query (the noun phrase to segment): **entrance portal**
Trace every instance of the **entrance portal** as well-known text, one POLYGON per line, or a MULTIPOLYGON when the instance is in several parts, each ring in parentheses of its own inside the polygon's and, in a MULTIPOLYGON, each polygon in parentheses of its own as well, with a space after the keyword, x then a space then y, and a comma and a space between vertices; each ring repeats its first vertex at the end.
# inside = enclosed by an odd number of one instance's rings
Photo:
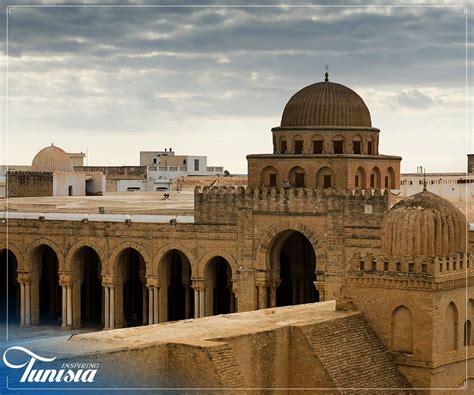
POLYGON ((45 245, 38 247, 35 260, 37 264, 36 270, 39 275, 39 320, 41 324, 55 324, 59 325, 61 320, 62 296, 61 288, 59 284, 58 259, 56 254, 51 247, 45 245))
POLYGON ((282 233, 273 244, 271 253, 272 279, 280 281, 276 294, 276 306, 283 306, 307 303, 311 303, 319 301, 319 295, 315 288, 314 282, 316 279, 316 258, 314 250, 310 242, 302 233, 290 230, 282 233))

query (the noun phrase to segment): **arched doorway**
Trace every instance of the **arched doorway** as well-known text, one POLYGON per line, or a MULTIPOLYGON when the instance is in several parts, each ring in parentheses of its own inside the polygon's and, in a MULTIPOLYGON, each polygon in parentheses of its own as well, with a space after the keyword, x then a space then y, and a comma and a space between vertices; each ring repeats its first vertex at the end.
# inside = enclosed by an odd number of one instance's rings
POLYGON ((8 322, 11 323, 19 323, 19 285, 17 279, 17 269, 18 263, 15 255, 9 250, 5 249, 0 251, 0 263, 1 267, 0 278, 0 322, 4 323, 8 322))
POLYGON ((57 255, 52 248, 46 245, 42 245, 36 248, 34 255, 34 271, 36 280, 32 284, 33 289, 32 291, 33 295, 32 300, 35 300, 34 295, 37 294, 39 299, 39 311, 33 312, 33 323, 56 325, 61 324, 62 296, 62 290, 59 284, 59 263, 57 255))
POLYGON ((276 299, 272 305, 281 306, 318 302, 319 300, 319 295, 315 288, 314 281, 316 281, 316 259, 315 252, 309 240, 302 233, 292 230, 282 232, 277 238, 272 245, 270 261, 272 275, 272 280, 280 282, 276 291, 276 299))
POLYGON ((163 321, 171 321, 185 319, 194 317, 194 293, 191 287, 191 266, 189 260, 186 255, 177 249, 173 249, 167 253, 164 259, 159 276, 161 283, 160 298, 164 304, 161 310, 165 309, 166 317, 163 313, 163 321))
POLYGON ((211 313, 207 315, 229 314, 235 312, 235 296, 232 290, 232 270, 230 265, 226 259, 220 256, 217 256, 209 261, 206 267, 204 275, 205 278, 207 302, 206 311, 211 313))
POLYGON ((117 270, 117 298, 116 309, 119 309, 116 321, 116 327, 128 327, 139 326, 147 323, 148 297, 148 293, 145 284, 145 276, 146 268, 144 260, 141 254, 136 250, 132 248, 128 248, 120 253, 117 270))
POLYGON ((95 250, 90 247, 86 246, 80 249, 75 255, 73 262, 73 271, 74 283, 78 285, 73 288, 75 302, 80 300, 80 304, 74 303, 78 308, 73 311, 73 322, 75 327, 83 326, 94 327, 102 327, 104 322, 102 305, 103 297, 103 293, 101 279, 101 264, 100 259, 95 250))

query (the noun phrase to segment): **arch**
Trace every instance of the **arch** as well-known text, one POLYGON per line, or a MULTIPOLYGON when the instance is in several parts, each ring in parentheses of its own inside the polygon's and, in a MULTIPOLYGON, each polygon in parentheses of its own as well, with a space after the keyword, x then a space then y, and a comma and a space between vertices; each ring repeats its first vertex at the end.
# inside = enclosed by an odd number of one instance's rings
POLYGON ((233 278, 234 272, 228 260, 221 256, 217 255, 208 260, 204 268, 204 281, 206 292, 206 306, 205 311, 210 313, 205 315, 227 314, 235 312, 236 308, 235 297, 233 290, 233 278))
POLYGON ((37 249, 42 246, 47 246, 51 248, 55 253, 58 259, 58 263, 60 268, 64 266, 64 257, 63 253, 57 244, 51 240, 47 238, 41 238, 36 240, 28 246, 25 252, 25 263, 26 267, 24 269, 27 271, 34 271, 33 262, 33 257, 37 249))
POLYGON ((334 188, 336 184, 336 177, 334 171, 330 168, 326 166, 319 169, 316 174, 316 188, 334 188))
POLYGON ((278 172, 275 167, 271 166, 266 166, 261 172, 261 179, 260 177, 261 182, 260 183, 262 187, 276 187, 280 185, 281 181, 279 178, 278 172))
POLYGON ((472 340, 472 324, 470 320, 469 319, 465 321, 464 326, 464 346, 466 347, 471 346, 473 345, 472 340))
POLYGON ((391 318, 391 342, 392 350, 396 352, 411 353, 413 352, 413 321, 412 314, 409 308, 403 305, 401 305, 393 310, 391 318))
POLYGON ((147 323, 148 313, 148 294, 145 284, 146 270, 147 266, 143 255, 138 249, 131 247, 121 249, 114 262, 115 284, 115 327, 129 327, 142 325, 147 323))
POLYGON ((73 186, 71 185, 69 185, 68 190, 68 196, 73 196, 73 186))
POLYGON ((458 349, 458 323, 459 317, 458 310, 454 302, 450 302, 446 310, 445 317, 445 351, 454 351, 458 349))
POLYGON ((35 245, 29 252, 31 267, 32 280, 31 285, 31 300, 40 302, 33 305, 31 309, 31 320, 33 324, 53 324, 60 325, 62 317, 62 290, 59 284, 59 277, 60 259, 55 249, 48 244, 43 244, 35 245))
POLYGON ((102 285, 102 269, 104 260, 100 256, 97 250, 90 246, 83 245, 70 251, 70 257, 69 267, 71 274, 71 278, 74 285, 72 289, 74 306, 73 311, 72 323, 74 328, 86 326, 101 327, 104 322, 103 300, 102 296, 103 292, 102 285))
POLYGON ((191 284, 192 271, 193 269, 187 256, 183 251, 176 249, 170 249, 162 257, 158 265, 158 280, 160 299, 159 313, 160 321, 171 321, 190 318, 194 317, 194 293, 191 284))
POLYGON ((120 254, 125 250, 129 248, 133 249, 139 252, 143 259, 145 264, 147 273, 151 271, 151 265, 152 265, 150 257, 144 246, 132 241, 127 241, 118 245, 113 251, 108 260, 108 266, 107 270, 102 269, 104 273, 112 274, 116 273, 116 267, 118 262, 117 259, 120 254))
POLYGON ((27 268, 24 268, 24 264, 22 265, 24 255, 23 251, 19 248, 13 243, 9 241, 7 242, 0 241, 0 251, 3 250, 8 250, 12 252, 15 256, 17 260, 19 271, 22 267, 24 270, 27 270, 27 268))
POLYGON ((325 151, 324 142, 325 144, 324 138, 322 135, 318 134, 312 136, 311 142, 312 146, 312 153, 315 154, 323 154, 325 151))
POLYGON ((334 136, 332 140, 333 149, 333 153, 336 154, 344 154, 345 152, 345 140, 344 136, 338 134, 334 136))
POLYGON ((291 185, 297 187, 305 187, 307 182, 306 177, 306 173, 304 169, 299 166, 295 166, 289 171, 288 176, 288 180, 291 185))
POLYGON ((384 188, 395 189, 395 172, 393 168, 392 167, 388 167, 385 174, 384 179, 384 188))
POLYGON ((14 253, 9 249, 0 249, 0 323, 19 323, 20 319, 20 287, 18 281, 18 260, 14 253))
POLYGON ((296 134, 292 139, 292 153, 295 154, 303 154, 304 150, 304 140, 302 136, 298 134, 296 134))
POLYGON ((316 252, 308 238, 298 231, 290 230, 285 230, 277 235, 272 244, 268 252, 270 264, 270 280, 277 291, 270 295, 269 306, 284 306, 319 301, 319 296, 315 288, 314 282, 316 281, 316 252))
POLYGON ((365 169, 361 166, 359 166, 356 170, 354 178, 354 187, 357 188, 366 189, 367 183, 367 178, 365 169))
POLYGON ((362 138, 360 135, 356 135, 352 137, 352 153, 355 154, 362 154, 363 150, 362 143, 362 138))
POLYGON ((255 257, 255 269, 258 271, 263 271, 270 270, 270 256, 268 252, 273 243, 279 234, 285 231, 290 230, 297 231, 305 236, 309 241, 316 252, 318 247, 320 247, 320 243, 314 231, 305 224, 290 222, 282 222, 271 225, 268 229, 262 236, 258 242, 255 257))
POLYGON ((193 250, 190 250, 184 243, 174 241, 172 243, 161 246, 155 254, 153 260, 152 266, 152 270, 149 272, 151 277, 160 277, 160 273, 161 267, 168 253, 173 250, 179 250, 185 255, 189 262, 191 266, 193 272, 197 272, 197 265, 192 258, 194 254, 193 250))
POLYGON ((371 170, 370 177, 370 182, 369 187, 373 189, 381 189, 381 174, 380 169, 376 166, 371 170))
POLYGON ((200 258, 199 263, 197 266, 196 274, 197 272, 197 277, 204 277, 204 272, 205 274, 206 267, 212 259, 219 256, 224 258, 228 262, 231 267, 233 275, 233 281, 237 280, 236 279, 236 273, 238 268, 237 266, 237 262, 234 256, 230 252, 223 250, 215 250, 207 253, 200 258))
POLYGON ((92 242, 86 239, 82 239, 74 243, 68 250, 64 262, 64 266, 60 270, 67 272, 70 272, 72 269, 72 263, 77 253, 84 247, 88 247, 92 249, 98 255, 102 265, 102 269, 104 272, 104 265, 108 262, 107 257, 104 251, 104 247, 92 241, 92 242))

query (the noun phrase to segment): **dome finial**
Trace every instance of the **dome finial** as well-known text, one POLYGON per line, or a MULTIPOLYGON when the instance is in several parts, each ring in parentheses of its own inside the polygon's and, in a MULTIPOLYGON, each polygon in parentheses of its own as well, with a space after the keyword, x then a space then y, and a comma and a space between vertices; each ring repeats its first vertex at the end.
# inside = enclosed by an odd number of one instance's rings
POLYGON ((325 66, 326 71, 325 74, 325 82, 329 82, 329 78, 327 77, 329 77, 328 70, 329 66, 327 63, 325 66))
POLYGON ((424 168, 423 171, 423 192, 426 192, 427 190, 426 174, 426 170, 424 168))

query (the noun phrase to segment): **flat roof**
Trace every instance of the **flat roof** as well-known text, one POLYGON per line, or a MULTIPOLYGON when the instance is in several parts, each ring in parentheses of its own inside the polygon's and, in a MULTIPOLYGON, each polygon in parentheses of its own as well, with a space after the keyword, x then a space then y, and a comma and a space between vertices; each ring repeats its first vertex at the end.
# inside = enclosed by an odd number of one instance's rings
POLYGON ((99 207, 103 207, 105 214, 143 215, 176 216, 190 216, 194 215, 194 191, 183 191, 181 192, 169 192, 170 196, 169 199, 163 199, 164 192, 110 192, 106 193, 102 196, 83 196, 33 197, 22 197, 5 199, 5 198, 0 199, 0 211, 4 211, 8 210, 11 214, 15 212, 20 213, 56 213, 99 214, 99 207))

